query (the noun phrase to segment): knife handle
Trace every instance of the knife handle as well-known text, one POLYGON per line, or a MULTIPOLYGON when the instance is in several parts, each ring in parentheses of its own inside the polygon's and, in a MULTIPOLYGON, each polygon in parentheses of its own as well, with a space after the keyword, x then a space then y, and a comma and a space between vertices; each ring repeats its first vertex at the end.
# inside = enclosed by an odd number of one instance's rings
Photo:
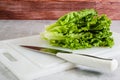
POLYGON ((93 69, 100 71, 107 72, 111 72, 117 69, 118 65, 118 64, 117 60, 113 59, 110 59, 98 57, 90 55, 84 54, 75 54, 61 53, 60 53, 55 54, 59 57, 64 59, 72 63, 79 65, 90 67, 93 69))

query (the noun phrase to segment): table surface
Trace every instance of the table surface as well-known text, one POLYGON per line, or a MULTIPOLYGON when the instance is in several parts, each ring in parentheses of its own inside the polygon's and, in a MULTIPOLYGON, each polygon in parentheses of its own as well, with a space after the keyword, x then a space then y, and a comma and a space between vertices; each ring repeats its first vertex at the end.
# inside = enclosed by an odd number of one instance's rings
MULTIPOLYGON (((40 32, 44 31, 44 28, 45 26, 55 22, 55 20, 1 20, 0 23, 0 40, 4 40, 17 38, 22 37, 34 35, 38 35, 40 32)), ((111 73, 102 73, 89 71, 80 69, 81 68, 76 68, 66 71, 50 75, 43 77, 42 77, 38 80, 50 80, 48 79, 53 80, 119 80, 120 78, 120 65, 119 67, 115 72, 111 73)), ((112 20, 111 29, 112 31, 120 33, 120 20, 114 20, 113 22, 112 20)), ((0 80, 13 80, 13 78, 8 78, 6 74, 7 71, 3 71, 3 67, 4 68, 1 64, 0 67, 1 65, 0 70, 0 80)), ((120 56, 117 56, 118 61, 119 59, 119 65, 120 63, 120 56)), ((8 76, 12 76, 11 74, 8 76)))

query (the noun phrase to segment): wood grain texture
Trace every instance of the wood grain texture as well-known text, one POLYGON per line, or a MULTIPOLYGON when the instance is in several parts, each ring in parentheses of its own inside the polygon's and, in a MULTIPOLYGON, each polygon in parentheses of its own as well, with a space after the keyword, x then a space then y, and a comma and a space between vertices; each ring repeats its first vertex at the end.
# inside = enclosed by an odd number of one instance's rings
POLYGON ((108 18, 120 20, 120 2, 103 2, 101 3, 97 3, 96 5, 96 9, 99 13, 100 14, 106 14, 110 17, 108 18))
POLYGON ((93 8, 97 10, 100 14, 104 13, 108 15, 111 19, 117 20, 120 19, 120 6, 119 8, 120 4, 120 1, 114 0, 0 0, 0 19, 16 19, 27 20, 32 19, 30 20, 37 19, 35 20, 44 19, 57 19, 61 16, 71 11, 81 10, 82 9, 89 8, 93 8))

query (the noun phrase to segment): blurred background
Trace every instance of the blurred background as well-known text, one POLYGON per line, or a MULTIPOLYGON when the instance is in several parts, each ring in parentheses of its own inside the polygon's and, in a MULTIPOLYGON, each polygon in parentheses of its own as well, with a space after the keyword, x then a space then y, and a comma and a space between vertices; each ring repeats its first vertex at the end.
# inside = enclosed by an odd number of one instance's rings
POLYGON ((27 20, 53 20, 58 19, 58 18, 66 13, 71 12, 69 11, 74 11, 83 9, 88 8, 92 8, 96 9, 99 13, 99 14, 104 13, 108 15, 112 20, 119 20, 120 18, 120 0, 0 0, 0 19, 10 19, 27 20))
MULTIPOLYGON (((41 34, 39 33, 43 31, 44 31, 45 26, 49 25, 55 22, 56 22, 57 19, 63 15, 71 11, 76 11, 87 8, 92 8, 96 9, 99 13, 99 14, 103 14, 103 13, 108 15, 108 17, 112 19, 111 30, 111 31, 116 32, 119 34, 120 34, 120 0, 0 0, 0 41, 9 39, 13 39, 23 37, 37 35, 41 34)), ((52 75, 46 76, 48 77, 43 77, 40 79, 39 80, 80 80, 119 80, 120 78, 120 66, 119 69, 115 72, 111 74, 98 74, 82 70, 76 69, 74 69, 66 71, 52 75)), ((16 80, 14 76, 8 71, 6 69, 3 65, 0 64, 0 80, 16 80)), ((119 61, 120 61, 120 57, 118 56, 119 61)))

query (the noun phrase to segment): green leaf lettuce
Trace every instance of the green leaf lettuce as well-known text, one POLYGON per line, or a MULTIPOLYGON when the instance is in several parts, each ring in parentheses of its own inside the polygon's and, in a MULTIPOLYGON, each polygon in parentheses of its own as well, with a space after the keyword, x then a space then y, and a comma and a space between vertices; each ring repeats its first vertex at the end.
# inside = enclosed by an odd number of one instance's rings
POLYGON ((112 37, 112 32, 110 32, 110 27, 111 21, 105 14, 99 15, 98 14, 94 9, 83 9, 85 10, 71 12, 59 18, 56 22, 52 24, 47 27, 46 28, 45 32, 41 33, 41 37, 50 43, 51 45, 56 46, 67 48, 74 49, 88 48, 95 47, 112 47, 114 45, 114 41, 112 37))

